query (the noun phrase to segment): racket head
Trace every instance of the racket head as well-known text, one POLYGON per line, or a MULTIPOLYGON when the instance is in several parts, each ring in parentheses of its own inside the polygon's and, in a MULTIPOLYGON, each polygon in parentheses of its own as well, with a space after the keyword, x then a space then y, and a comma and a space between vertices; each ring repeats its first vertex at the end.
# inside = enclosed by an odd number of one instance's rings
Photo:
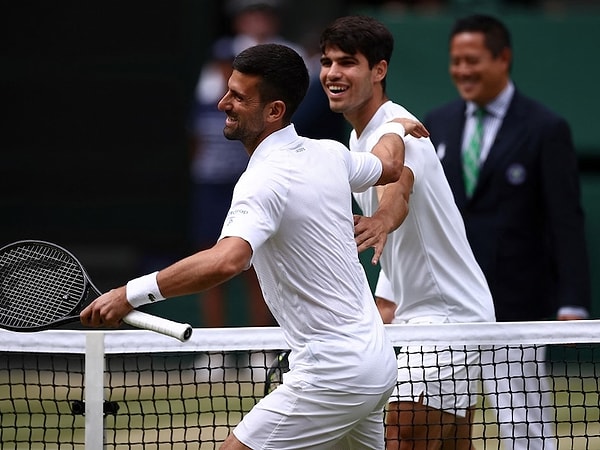
POLYGON ((16 331, 37 331, 54 327, 62 324, 79 320, 79 313, 91 294, 96 297, 99 293, 90 281, 81 263, 67 250, 53 243, 35 240, 22 240, 0 248, 0 328, 16 331))
POLYGON ((278 387, 283 381, 283 375, 289 371, 289 362, 288 358, 291 350, 285 350, 279 352, 267 372, 264 390, 264 395, 267 395, 278 387))

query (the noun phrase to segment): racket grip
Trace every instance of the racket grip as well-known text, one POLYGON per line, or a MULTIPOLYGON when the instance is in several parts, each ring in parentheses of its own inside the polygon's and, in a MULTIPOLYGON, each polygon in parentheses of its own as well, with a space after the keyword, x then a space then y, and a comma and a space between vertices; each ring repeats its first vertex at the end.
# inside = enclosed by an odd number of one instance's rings
POLYGON ((128 314, 123 318, 123 322, 135 327, 157 332, 177 339, 183 342, 188 341, 192 334, 192 327, 188 324, 181 323, 149 314, 136 310, 134 310, 128 314))

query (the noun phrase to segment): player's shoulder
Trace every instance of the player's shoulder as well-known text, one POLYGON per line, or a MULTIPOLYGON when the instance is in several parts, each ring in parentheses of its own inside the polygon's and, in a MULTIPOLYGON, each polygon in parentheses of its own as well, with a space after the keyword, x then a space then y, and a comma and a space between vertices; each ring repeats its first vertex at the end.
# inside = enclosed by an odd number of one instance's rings
POLYGON ((321 145, 328 148, 332 148, 338 150, 348 150, 348 147, 344 144, 336 140, 332 139, 316 139, 320 144, 321 145))
POLYGON ((402 106, 391 101, 388 101, 380 106, 369 122, 365 129, 361 132, 361 137, 357 138, 356 129, 352 130, 350 138, 350 145, 352 150, 356 150, 356 145, 353 143, 362 143, 362 146, 366 149, 371 149, 377 142, 384 132, 382 128, 385 124, 397 118, 403 118, 417 120, 415 116, 402 106))
MULTIPOLYGON (((400 104, 392 101, 388 101, 381 107, 384 113, 384 118, 390 120, 396 118, 407 118, 417 120, 416 116, 410 112, 407 108, 400 104)), ((382 120, 381 124, 385 123, 382 120)))
POLYGON ((350 152, 348 148, 345 144, 333 139, 323 138, 313 138, 303 137, 303 147, 311 152, 315 152, 319 155, 319 159, 325 160, 329 157, 339 158, 339 155, 344 155, 350 152))
POLYGON ((301 144, 308 147, 318 147, 322 148, 333 147, 340 147, 347 148, 344 144, 334 139, 328 138, 317 138, 305 136, 299 136, 301 144))

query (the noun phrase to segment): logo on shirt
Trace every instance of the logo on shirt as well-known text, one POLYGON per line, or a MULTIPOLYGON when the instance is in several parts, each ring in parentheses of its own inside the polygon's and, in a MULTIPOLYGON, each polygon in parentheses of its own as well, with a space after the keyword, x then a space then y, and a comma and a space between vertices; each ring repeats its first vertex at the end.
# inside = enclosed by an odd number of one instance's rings
POLYGON ((439 144, 436 150, 438 158, 442 161, 445 156, 446 152, 446 144, 443 142, 439 144))
POLYGON ((244 209, 236 208, 238 209, 233 209, 228 212, 224 225, 227 226, 234 222, 235 217, 242 215, 246 215, 249 214, 249 210, 244 209))
POLYGON ((526 169, 522 164, 518 163, 512 163, 507 169, 506 174, 506 178, 509 184, 517 186, 525 182, 526 178, 526 169))

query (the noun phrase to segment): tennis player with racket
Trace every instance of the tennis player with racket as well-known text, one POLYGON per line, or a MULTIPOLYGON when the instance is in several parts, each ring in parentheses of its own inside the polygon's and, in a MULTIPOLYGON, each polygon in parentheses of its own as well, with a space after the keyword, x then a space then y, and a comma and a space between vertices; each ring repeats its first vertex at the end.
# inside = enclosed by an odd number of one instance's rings
POLYGON ((365 273, 358 258, 354 239, 351 192, 397 180, 402 170, 405 128, 414 134, 423 135, 427 132, 419 122, 390 123, 373 153, 352 153, 343 145, 333 140, 315 140, 298 136, 290 119, 306 92, 309 80, 304 60, 288 46, 265 44, 246 49, 236 57, 226 93, 217 106, 226 114, 224 133, 227 138, 241 141, 250 156, 248 166, 235 187, 231 206, 218 242, 211 248, 188 257, 156 273, 143 276, 101 296, 81 313, 81 323, 93 326, 107 325, 116 326, 133 308, 149 301, 199 292, 231 278, 252 265, 256 270, 266 302, 280 325, 290 349, 288 372, 282 384, 253 407, 222 445, 220 450, 269 448, 280 449, 383 449, 383 408, 395 383, 397 373, 395 355, 374 302, 365 273))

